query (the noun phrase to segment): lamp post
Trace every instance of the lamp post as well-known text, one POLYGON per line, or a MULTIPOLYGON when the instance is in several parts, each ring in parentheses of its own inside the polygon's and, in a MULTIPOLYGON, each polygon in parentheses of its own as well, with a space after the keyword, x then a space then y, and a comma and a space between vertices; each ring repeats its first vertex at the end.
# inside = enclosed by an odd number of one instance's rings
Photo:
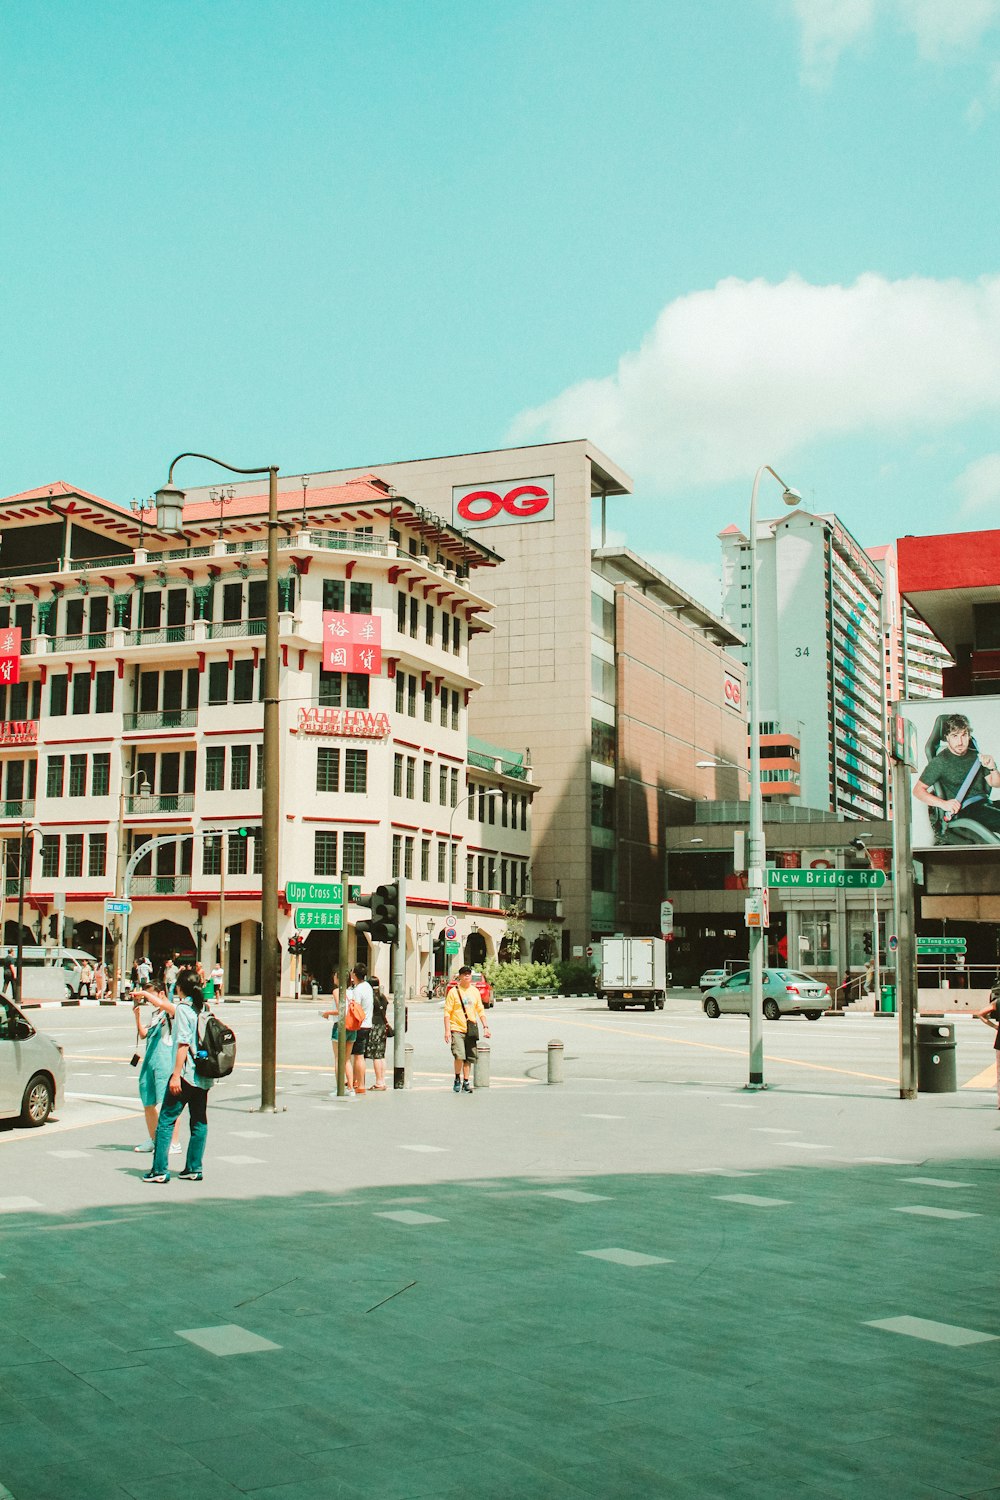
MULTIPOLYGON (((454 864, 452 843, 454 819, 463 804, 461 799, 453 808, 449 821, 448 868, 448 924, 454 923, 453 902, 453 872, 454 864)), ((493 788, 485 793, 487 800, 503 795, 501 788, 493 788)), ((476 795, 476 788, 467 792, 464 803, 467 807, 476 795)), ((447 974, 451 968, 446 958, 445 970, 447 974)))
POLYGON ((224 530, 224 517, 225 509, 232 503, 234 496, 234 490, 232 485, 224 485, 209 490, 211 503, 219 509, 219 542, 223 542, 224 530))
POLYGON ((280 788, 279 783, 279 713, 277 533, 278 527, 277 478, 279 466, 238 467, 204 454, 184 452, 172 461, 165 484, 156 494, 157 525, 164 530, 180 531, 184 493, 173 482, 173 470, 181 459, 198 458, 240 475, 268 475, 268 487, 263 744, 261 919, 262 930, 261 989, 261 1111, 274 1112, 276 1107, 276 1024, 280 958, 277 944, 280 788))
POLYGON ((143 544, 145 517, 145 513, 148 507, 149 503, 147 499, 132 498, 129 502, 129 508, 138 519, 139 527, 139 533, 137 547, 142 550, 143 544))
POLYGON ((802 500, 799 492, 789 487, 769 464, 758 467, 753 483, 749 521, 750 584, 749 700, 750 722, 750 778, 749 801, 748 876, 749 911, 756 911, 759 925, 750 927, 750 954, 751 992, 749 1026, 749 1075, 747 1087, 754 1090, 764 1088, 762 1022, 764 951, 767 931, 763 925, 766 893, 766 852, 763 823, 763 806, 760 777, 760 706, 758 602, 758 583, 756 573, 757 529, 757 504, 759 485, 764 472, 771 474, 782 487, 782 499, 787 506, 795 506, 802 500))
MULTIPOLYGON (((881 996, 881 977, 880 973, 881 961, 877 887, 872 885, 873 909, 873 926, 872 941, 874 1002, 875 1012, 879 1011, 881 996)), ((869 869, 875 870, 875 864, 866 842, 867 836, 857 836, 851 842, 851 847, 865 856, 869 869)))
MULTIPOLYGON (((121 884, 125 853, 125 800, 127 787, 138 778, 138 795, 146 798, 152 792, 144 771, 136 769, 129 773, 122 771, 119 797, 118 826, 114 892, 117 899, 121 897, 121 884)), ((117 999, 121 999, 121 990, 127 953, 122 952, 123 924, 119 921, 117 939, 115 943, 114 971, 111 988, 117 999)), ((102 944, 102 959, 105 951, 102 944)))
POLYGON ((23 945, 23 931, 25 876, 25 856, 26 844, 30 841, 33 859, 34 839, 39 830, 22 820, 20 836, 19 856, 18 902, 15 989, 16 1003, 20 1006, 22 998, 23 945))

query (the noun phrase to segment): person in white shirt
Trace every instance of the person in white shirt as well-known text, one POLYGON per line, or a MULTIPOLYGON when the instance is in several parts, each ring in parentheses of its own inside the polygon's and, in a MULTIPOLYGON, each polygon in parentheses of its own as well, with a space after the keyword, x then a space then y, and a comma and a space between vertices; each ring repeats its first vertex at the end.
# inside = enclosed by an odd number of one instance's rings
POLYGON ((351 987, 348 991, 348 998, 353 1000, 364 1012, 363 1024, 358 1027, 352 1049, 353 1077, 354 1096, 363 1095, 366 1091, 366 1051, 374 1012, 374 992, 367 978, 367 968, 363 962, 357 960, 350 974, 351 987))

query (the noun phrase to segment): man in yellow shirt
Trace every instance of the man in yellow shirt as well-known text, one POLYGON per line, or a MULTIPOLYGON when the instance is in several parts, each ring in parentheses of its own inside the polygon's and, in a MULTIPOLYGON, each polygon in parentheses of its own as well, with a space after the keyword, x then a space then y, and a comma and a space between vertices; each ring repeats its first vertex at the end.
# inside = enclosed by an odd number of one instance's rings
POLYGON ((470 1071, 477 1054, 478 1033, 475 1040, 468 1035, 470 1021, 479 1027, 488 1039, 491 1035, 478 989, 472 982, 470 967, 464 966, 459 970, 457 983, 450 983, 446 995, 444 1009, 444 1036, 453 1056, 455 1074, 452 1092, 472 1094, 473 1086, 470 1071))

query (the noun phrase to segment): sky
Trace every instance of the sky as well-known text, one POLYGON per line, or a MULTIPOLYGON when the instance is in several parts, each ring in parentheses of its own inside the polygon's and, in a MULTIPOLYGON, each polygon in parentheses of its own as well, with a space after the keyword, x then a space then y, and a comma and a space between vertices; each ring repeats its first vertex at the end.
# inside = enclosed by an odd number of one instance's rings
MULTIPOLYGON (((834 511, 866 547, 914 534, 995 528, 1000 504, 1000 0, 468 0, 169 0, 21 0, 0 18, 4 349, 0 378, 0 494, 61 480, 123 504, 156 489, 173 455, 188 448, 292 474, 556 439, 589 437, 635 480, 635 495, 608 502, 609 541, 626 543, 711 607, 718 608, 721 528, 746 522, 754 470, 768 462, 818 511, 834 511)), ((777 514, 780 496, 766 480, 760 514, 777 514)), ((209 483, 219 473, 188 464, 181 480, 209 483)))

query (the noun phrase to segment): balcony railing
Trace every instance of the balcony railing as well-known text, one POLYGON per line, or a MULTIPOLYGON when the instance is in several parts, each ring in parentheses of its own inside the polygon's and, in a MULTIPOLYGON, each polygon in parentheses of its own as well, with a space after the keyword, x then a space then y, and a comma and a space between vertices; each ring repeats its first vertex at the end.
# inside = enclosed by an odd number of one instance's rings
POLYGON ((250 636, 257 636, 265 634, 266 622, 262 617, 239 621, 208 622, 207 639, 211 640, 250 636))
POLYGON ((172 875, 160 875, 132 876, 129 894, 133 896, 144 895, 176 895, 189 893, 191 885, 191 874, 176 874, 172 875))
POLYGON ((35 800, 14 800, 0 801, 0 817, 7 819, 27 819, 34 816, 35 806, 35 800))
POLYGON ((163 813, 186 814, 193 812, 194 802, 194 794, 169 793, 145 796, 131 795, 126 798, 126 809, 131 814, 159 814, 163 813))
POLYGON ((134 553, 127 552, 111 556, 96 558, 70 559, 69 564, 70 571, 81 571, 104 568, 109 568, 134 565, 135 559, 134 553))
POLYGON ((527 768, 518 761, 513 761, 498 757, 491 756, 478 751, 468 751, 468 761, 471 766, 492 771, 513 778, 523 780, 527 780, 527 768))
POLYGON ((108 633, 83 633, 48 637, 48 651, 53 652, 69 652, 79 650, 91 650, 104 648, 109 644, 108 633))
POLYGON ((123 730, 128 731, 185 728, 196 727, 198 715, 197 709, 160 709, 162 710, 127 713, 123 714, 123 730))
POLYGON ((359 535, 351 531, 318 529, 305 530, 278 538, 279 549, 286 550, 310 546, 323 549, 351 551, 373 555, 395 556, 398 551, 397 544, 384 537, 359 535))
POLYGON ((129 645, 135 646, 152 645, 191 641, 194 633, 192 625, 167 625, 158 627, 128 631, 129 645))

